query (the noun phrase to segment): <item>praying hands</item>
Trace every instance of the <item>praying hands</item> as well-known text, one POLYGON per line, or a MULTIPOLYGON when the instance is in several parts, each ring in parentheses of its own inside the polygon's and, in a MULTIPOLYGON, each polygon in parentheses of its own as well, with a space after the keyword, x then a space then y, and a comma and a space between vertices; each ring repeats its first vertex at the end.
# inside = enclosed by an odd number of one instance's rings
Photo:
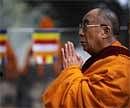
POLYGON ((83 62, 83 61, 80 56, 76 53, 73 43, 68 41, 65 45, 65 47, 61 49, 63 62, 63 69, 64 69, 70 66, 71 65, 77 65, 81 66, 83 62))

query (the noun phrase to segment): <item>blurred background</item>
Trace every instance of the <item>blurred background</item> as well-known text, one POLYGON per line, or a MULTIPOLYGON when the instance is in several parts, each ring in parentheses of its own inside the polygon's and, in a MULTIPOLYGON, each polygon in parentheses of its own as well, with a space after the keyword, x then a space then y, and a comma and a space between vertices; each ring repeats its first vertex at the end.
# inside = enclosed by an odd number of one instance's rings
POLYGON ((60 73, 62 67, 61 64, 60 49, 68 40, 73 42, 76 48, 77 54, 78 52, 85 61, 91 56, 89 54, 83 51, 79 43, 78 31, 78 27, 81 20, 84 14, 91 9, 95 7, 107 7, 114 11, 117 15, 119 19, 120 27, 120 33, 118 38, 124 45, 130 49, 130 0, 0 0, 0 108, 41 108, 41 103, 40 99, 42 93, 50 82, 60 73))

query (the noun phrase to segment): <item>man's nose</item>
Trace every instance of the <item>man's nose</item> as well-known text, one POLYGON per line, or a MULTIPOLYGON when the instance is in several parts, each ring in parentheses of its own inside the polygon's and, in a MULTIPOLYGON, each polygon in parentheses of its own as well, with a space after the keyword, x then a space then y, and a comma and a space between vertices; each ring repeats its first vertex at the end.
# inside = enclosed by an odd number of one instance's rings
POLYGON ((84 36, 84 33, 82 28, 79 29, 79 34, 81 37, 84 36))

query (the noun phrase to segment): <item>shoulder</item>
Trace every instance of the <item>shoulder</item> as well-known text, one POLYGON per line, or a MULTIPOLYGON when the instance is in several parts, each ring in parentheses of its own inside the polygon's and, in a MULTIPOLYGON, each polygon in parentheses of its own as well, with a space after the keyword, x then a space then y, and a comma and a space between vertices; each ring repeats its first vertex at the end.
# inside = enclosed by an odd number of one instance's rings
POLYGON ((116 71, 120 70, 123 71, 127 70, 127 72, 130 65, 130 57, 129 57, 125 55, 120 54, 118 55, 114 55, 106 57, 102 59, 98 60, 91 65, 87 70, 85 73, 93 73, 105 70, 112 71, 118 70, 116 71))

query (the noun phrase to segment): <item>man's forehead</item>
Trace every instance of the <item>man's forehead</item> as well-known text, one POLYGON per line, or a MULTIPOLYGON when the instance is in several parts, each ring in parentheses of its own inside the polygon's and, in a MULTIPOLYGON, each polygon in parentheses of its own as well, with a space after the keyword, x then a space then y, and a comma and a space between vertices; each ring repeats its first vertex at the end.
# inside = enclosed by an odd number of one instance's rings
POLYGON ((97 9, 93 9, 91 10, 87 13, 85 15, 82 20, 82 21, 86 20, 91 21, 97 18, 99 10, 99 8, 95 8, 97 9))

